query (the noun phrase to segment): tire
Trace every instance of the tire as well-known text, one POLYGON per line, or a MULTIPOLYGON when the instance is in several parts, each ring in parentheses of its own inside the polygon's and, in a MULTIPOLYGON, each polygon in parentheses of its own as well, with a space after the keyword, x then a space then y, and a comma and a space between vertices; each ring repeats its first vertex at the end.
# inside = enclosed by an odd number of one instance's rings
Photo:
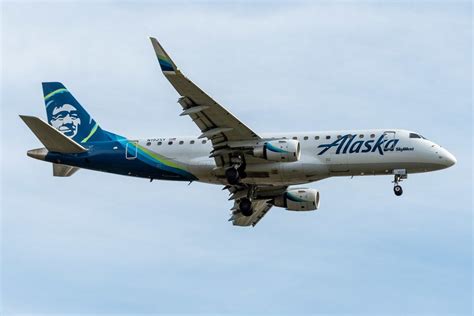
POLYGON ((253 213, 252 204, 251 200, 247 198, 243 198, 239 203, 239 209, 242 214, 247 217, 252 215, 253 213))
POLYGON ((394 186, 394 189, 393 189, 396 196, 401 196, 403 194, 403 190, 401 186, 399 185, 394 186))
POLYGON ((225 172, 225 174, 227 181, 230 185, 235 185, 235 184, 239 183, 240 179, 239 173, 237 169, 232 167, 230 168, 228 168, 225 172))
POLYGON ((247 176, 246 172, 245 171, 245 164, 242 164, 237 170, 239 174, 239 178, 242 179, 246 178, 247 176))

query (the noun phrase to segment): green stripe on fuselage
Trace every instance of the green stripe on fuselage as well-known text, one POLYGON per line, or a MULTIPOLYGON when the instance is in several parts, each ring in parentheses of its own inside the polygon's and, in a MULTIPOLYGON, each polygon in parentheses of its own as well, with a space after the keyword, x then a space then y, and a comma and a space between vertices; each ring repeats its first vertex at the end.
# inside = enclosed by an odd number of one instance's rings
POLYGON ((185 171, 187 170, 185 170, 177 164, 164 158, 160 155, 145 148, 144 147, 137 144, 135 144, 137 148, 141 150, 143 153, 157 161, 169 167, 185 171))

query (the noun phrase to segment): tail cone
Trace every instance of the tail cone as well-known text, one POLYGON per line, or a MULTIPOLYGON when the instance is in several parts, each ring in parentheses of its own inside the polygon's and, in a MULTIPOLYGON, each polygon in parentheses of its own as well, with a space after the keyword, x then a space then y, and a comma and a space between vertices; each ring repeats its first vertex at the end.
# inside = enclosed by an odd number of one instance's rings
POLYGON ((40 160, 45 160, 46 154, 47 156, 48 150, 45 148, 40 148, 38 149, 33 149, 28 151, 27 154, 30 157, 40 160))

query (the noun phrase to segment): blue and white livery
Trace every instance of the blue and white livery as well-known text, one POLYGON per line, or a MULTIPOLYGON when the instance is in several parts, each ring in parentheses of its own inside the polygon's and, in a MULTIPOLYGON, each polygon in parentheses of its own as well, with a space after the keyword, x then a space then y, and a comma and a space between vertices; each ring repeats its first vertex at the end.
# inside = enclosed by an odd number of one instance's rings
POLYGON ((22 119, 43 144, 44 148, 29 150, 27 156, 53 163, 53 176, 70 176, 81 168, 155 180, 196 181, 221 185, 230 192, 234 204, 230 220, 237 226, 255 226, 273 205, 293 211, 308 211, 319 209, 320 194, 318 190, 300 187, 300 185, 336 176, 387 175, 393 176, 394 192, 397 196, 402 195, 402 188, 399 183, 410 174, 439 170, 455 165, 456 158, 445 149, 415 132, 393 128, 341 131, 328 131, 303 133, 257 134, 183 75, 155 38, 150 39, 164 75, 180 95, 178 102, 183 109, 182 116, 189 116, 202 133, 195 137, 167 137, 143 139, 129 139, 103 129, 81 105, 64 85, 58 82, 42 83, 47 115, 47 122, 37 117, 21 115, 22 119))

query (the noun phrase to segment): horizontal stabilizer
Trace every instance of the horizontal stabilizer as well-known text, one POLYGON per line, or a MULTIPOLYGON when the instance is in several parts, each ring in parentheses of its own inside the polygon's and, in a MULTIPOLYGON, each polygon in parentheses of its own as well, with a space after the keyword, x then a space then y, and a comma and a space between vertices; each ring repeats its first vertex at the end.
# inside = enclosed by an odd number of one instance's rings
POLYGON ((53 166, 53 175, 59 177, 67 177, 72 176, 75 172, 79 170, 81 168, 66 165, 54 163, 53 166))
POLYGON ((21 118, 43 144, 49 152, 68 153, 80 153, 88 151, 82 146, 66 136, 39 118, 31 116, 20 115, 21 118))

